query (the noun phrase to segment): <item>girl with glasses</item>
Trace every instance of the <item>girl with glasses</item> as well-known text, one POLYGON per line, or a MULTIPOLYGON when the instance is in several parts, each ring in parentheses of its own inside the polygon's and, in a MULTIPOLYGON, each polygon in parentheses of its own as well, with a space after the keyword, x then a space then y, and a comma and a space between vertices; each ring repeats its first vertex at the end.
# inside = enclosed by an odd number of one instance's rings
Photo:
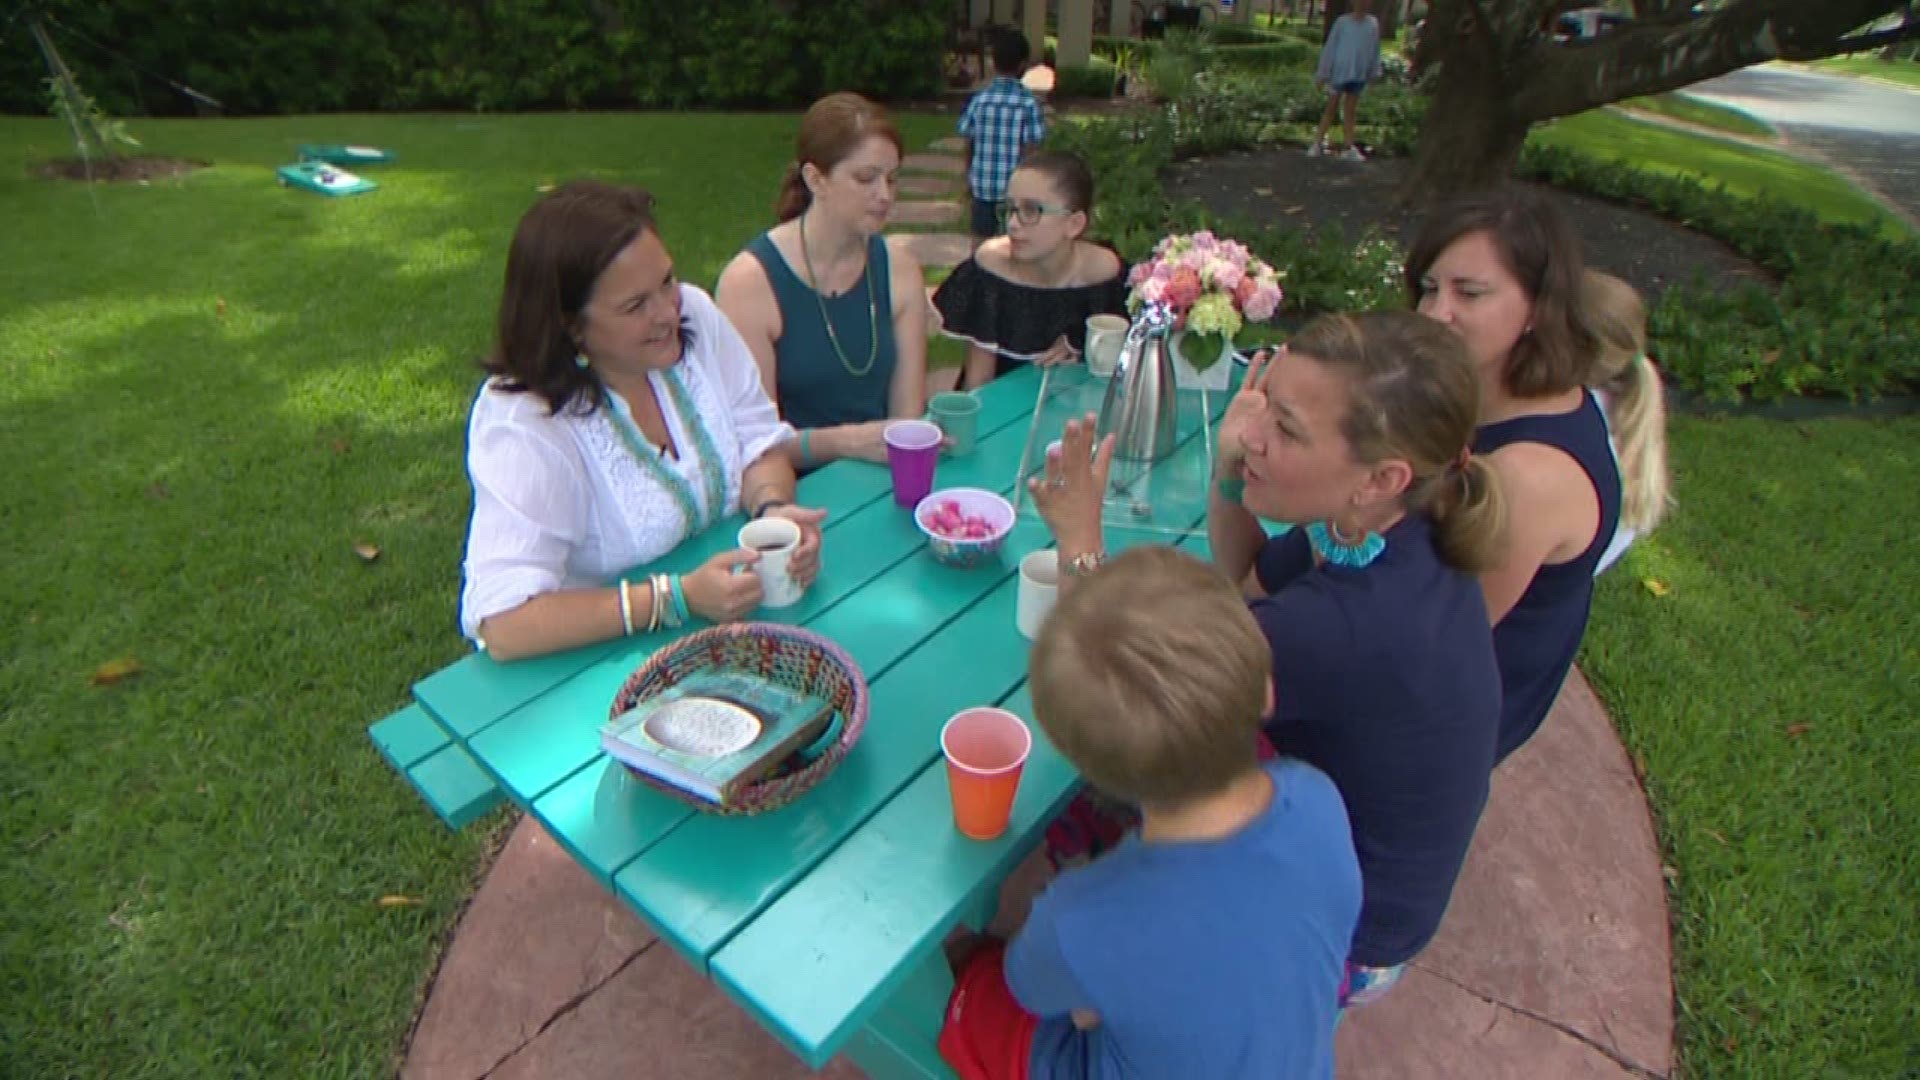
POLYGON ((986 241, 946 279, 932 298, 946 335, 968 343, 963 388, 975 389, 1022 362, 1050 365, 1078 362, 1083 351, 1086 319, 1094 314, 1125 314, 1126 266, 1112 248, 1084 239, 1092 215, 1093 179, 1085 163, 1070 153, 1042 150, 1030 153, 1012 175, 1003 207, 1005 234, 986 241))

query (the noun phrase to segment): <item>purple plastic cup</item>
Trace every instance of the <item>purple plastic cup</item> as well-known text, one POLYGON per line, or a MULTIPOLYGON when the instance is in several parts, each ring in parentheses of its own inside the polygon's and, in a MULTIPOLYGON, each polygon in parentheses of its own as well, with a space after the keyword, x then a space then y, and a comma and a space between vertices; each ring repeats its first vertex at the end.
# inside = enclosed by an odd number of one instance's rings
POLYGON ((896 505, 912 509, 931 492, 943 436, 937 424, 921 420, 903 420, 889 424, 884 431, 896 505))

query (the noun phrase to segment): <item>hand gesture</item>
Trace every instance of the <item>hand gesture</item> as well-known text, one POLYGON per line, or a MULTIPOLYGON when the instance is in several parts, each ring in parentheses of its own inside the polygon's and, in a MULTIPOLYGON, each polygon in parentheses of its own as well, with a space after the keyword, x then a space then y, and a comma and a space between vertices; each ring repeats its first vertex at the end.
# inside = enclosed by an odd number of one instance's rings
POLYGON ((1059 453, 1048 453, 1043 476, 1029 477, 1028 484, 1034 502, 1054 537, 1063 560, 1104 549, 1101 510, 1109 479, 1115 438, 1109 434, 1095 448, 1096 417, 1089 412, 1084 419, 1067 421, 1059 453))
POLYGON ((765 516, 782 518, 794 522, 801 529, 801 539, 790 557, 788 568, 790 574, 803 589, 811 587, 819 572, 822 536, 820 525, 828 511, 788 505, 768 510, 765 516))
POLYGON ((1066 336, 1062 334, 1052 346, 1032 359, 1032 363, 1040 367, 1057 366, 1076 362, 1078 358, 1074 352, 1066 336))
MULTIPOLYGON (((1245 439, 1266 422, 1269 403, 1264 391, 1264 378, 1275 355, 1266 349, 1253 354, 1239 390, 1230 401, 1217 430, 1217 470, 1220 476, 1230 477, 1236 474, 1246 455, 1245 439)), ((1283 345, 1278 354, 1283 358, 1286 351, 1283 345)))
POLYGON ((742 619, 758 607, 764 594, 758 575, 747 571, 759 557, 757 553, 744 550, 732 550, 715 555, 695 570, 683 576, 682 587, 686 601, 692 612, 714 623, 724 623, 742 619))

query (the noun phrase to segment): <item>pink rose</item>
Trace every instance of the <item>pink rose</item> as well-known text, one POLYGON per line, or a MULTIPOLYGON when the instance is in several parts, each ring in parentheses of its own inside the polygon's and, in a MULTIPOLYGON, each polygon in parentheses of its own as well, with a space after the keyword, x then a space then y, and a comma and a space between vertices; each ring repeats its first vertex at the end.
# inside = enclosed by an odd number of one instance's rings
POLYGON ((1263 286, 1256 289, 1253 295, 1245 304, 1244 311, 1247 318, 1257 322, 1264 322, 1274 315, 1282 299, 1282 292, 1277 286, 1263 286))
POLYGON ((1166 300, 1178 310, 1183 312, 1193 304, 1202 294, 1203 288, 1199 274, 1191 268, 1182 267, 1173 274, 1166 287, 1166 300))
POLYGON ((1255 278, 1244 275, 1241 280, 1234 285, 1231 291, 1235 304, 1244 312, 1247 305, 1259 288, 1259 284, 1255 278))
POLYGON ((1217 260, 1210 263, 1208 276, 1214 285, 1231 293, 1246 276, 1241 267, 1229 261, 1217 260))

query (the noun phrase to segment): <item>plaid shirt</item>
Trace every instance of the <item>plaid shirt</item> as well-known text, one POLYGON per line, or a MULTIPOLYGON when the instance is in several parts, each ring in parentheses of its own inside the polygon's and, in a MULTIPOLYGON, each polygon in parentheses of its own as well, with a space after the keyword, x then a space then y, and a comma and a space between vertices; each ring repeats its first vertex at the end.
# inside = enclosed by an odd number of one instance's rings
POLYGON ((972 141, 972 157, 968 179, 974 198, 996 202, 1004 199, 1007 184, 1025 148, 1045 138, 1045 124, 1041 108, 1032 94, 1017 80, 1002 75, 969 99, 959 122, 958 132, 972 141))

